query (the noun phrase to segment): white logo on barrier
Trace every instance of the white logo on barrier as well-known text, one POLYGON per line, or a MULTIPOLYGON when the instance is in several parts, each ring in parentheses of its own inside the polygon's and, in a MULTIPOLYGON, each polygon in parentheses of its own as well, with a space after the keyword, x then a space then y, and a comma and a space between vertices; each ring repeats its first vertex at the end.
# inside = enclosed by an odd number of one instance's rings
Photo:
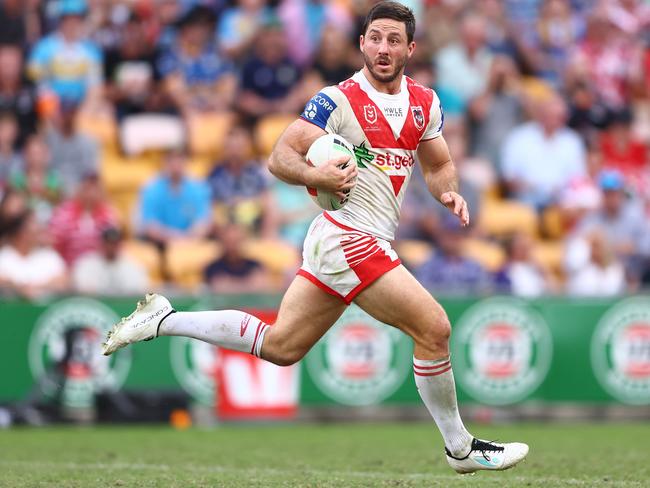
POLYGON ((650 404, 650 299, 642 297, 633 297, 618 303, 606 312, 597 325, 591 343, 591 361, 595 376, 604 389, 620 401, 630 404, 650 404))
POLYGON ((350 405, 366 405, 377 404, 395 392, 412 370, 412 351, 410 343, 401 332, 372 318, 355 305, 351 305, 332 328, 305 358, 305 366, 314 382, 323 393, 339 403, 350 405))
POLYGON ((531 393, 542 383, 548 372, 552 356, 552 338, 549 328, 543 319, 536 311, 529 309, 524 302, 511 298, 492 298, 477 303, 464 313, 452 331, 452 361, 456 379, 466 392, 480 402, 496 405, 513 403, 522 399, 531 393))
POLYGON ((71 298, 53 304, 38 318, 28 344, 28 360, 33 377, 38 379, 45 394, 50 395, 55 393, 60 387, 56 377, 47 373, 54 370, 67 353, 73 353, 89 363, 95 391, 119 389, 127 378, 131 363, 131 350, 123 349, 108 357, 101 355, 101 342, 105 337, 107 332, 119 319, 115 312, 101 302, 87 298, 71 298), (67 351, 66 337, 75 330, 82 330, 86 340, 72 342, 72 347, 83 347, 83 351, 67 351))

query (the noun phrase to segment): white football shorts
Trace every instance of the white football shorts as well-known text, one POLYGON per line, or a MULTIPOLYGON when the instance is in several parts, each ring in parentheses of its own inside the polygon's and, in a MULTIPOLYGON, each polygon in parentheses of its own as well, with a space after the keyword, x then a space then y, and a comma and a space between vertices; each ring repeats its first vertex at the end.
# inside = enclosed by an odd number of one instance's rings
POLYGON ((349 305, 359 293, 382 275, 401 264, 400 260, 388 241, 370 234, 356 230, 338 222, 326 212, 322 213, 312 222, 304 242, 303 253, 303 264, 297 274, 311 281, 324 291, 341 299, 349 305))

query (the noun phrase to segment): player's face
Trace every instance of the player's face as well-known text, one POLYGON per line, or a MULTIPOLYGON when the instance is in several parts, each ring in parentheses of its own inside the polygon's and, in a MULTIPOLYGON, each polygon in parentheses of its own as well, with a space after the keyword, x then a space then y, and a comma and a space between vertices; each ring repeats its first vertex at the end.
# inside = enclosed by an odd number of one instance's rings
POLYGON ((378 19, 370 23, 366 32, 360 39, 360 47, 367 68, 376 80, 383 83, 390 83, 403 73, 404 68, 415 47, 415 42, 409 43, 407 37, 405 23, 390 19, 378 19))

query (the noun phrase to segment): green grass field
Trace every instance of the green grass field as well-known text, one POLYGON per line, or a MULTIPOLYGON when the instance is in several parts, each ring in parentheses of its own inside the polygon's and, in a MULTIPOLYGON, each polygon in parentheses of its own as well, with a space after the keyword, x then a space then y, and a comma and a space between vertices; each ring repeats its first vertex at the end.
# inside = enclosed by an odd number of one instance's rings
POLYGON ((478 426, 471 429, 478 435, 492 439, 525 441, 532 445, 528 460, 519 467, 502 473, 481 473, 471 476, 458 476, 449 469, 444 459, 441 440, 430 424, 345 424, 329 425, 231 426, 205 430, 175 431, 169 428, 129 427, 19 429, 0 432, 0 486, 5 487, 373 487, 559 487, 574 486, 597 487, 650 487, 650 424, 571 425, 551 424, 531 424, 500 426, 478 426))

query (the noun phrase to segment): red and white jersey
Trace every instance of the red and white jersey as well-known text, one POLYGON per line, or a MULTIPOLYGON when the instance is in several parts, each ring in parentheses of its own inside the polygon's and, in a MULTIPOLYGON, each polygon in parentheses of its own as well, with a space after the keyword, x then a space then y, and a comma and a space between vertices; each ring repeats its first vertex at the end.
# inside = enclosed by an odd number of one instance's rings
POLYGON ((435 138, 441 135, 443 116, 439 100, 434 91, 419 84, 403 75, 400 92, 393 95, 377 92, 362 72, 357 72, 354 76, 336 86, 329 86, 323 89, 308 102, 301 117, 327 131, 341 136, 354 145, 359 174, 355 190, 346 205, 342 209, 327 213, 340 223, 387 240, 393 240, 399 219, 401 204, 416 161, 416 151, 420 141, 435 138))

